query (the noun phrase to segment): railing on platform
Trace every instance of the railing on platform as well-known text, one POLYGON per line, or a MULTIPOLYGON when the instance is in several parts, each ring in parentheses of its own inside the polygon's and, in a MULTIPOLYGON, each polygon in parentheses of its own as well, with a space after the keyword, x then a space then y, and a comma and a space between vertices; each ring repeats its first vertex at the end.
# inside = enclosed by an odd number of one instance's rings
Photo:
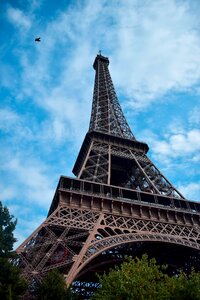
POLYGON ((169 197, 157 194, 148 193, 146 192, 133 190, 120 187, 87 181, 79 179, 61 176, 60 181, 58 187, 60 189, 75 191, 85 194, 92 194, 90 195, 106 198, 110 198, 127 202, 136 202, 146 204, 154 204, 159 206, 166 207, 174 209, 181 209, 189 211, 193 213, 200 214, 200 204, 196 202, 191 201, 173 197, 169 197))

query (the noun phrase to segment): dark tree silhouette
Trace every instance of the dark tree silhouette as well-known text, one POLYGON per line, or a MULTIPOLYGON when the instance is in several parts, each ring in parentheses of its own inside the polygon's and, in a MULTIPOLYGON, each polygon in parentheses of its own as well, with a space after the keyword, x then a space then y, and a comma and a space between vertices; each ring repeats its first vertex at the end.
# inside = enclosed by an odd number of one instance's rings
POLYGON ((74 300, 78 298, 72 293, 71 289, 67 289, 66 282, 65 284, 64 276, 56 269, 51 271, 50 271, 38 287, 37 294, 37 300, 74 300))
POLYGON ((13 250, 13 245, 16 240, 14 237, 13 232, 15 228, 17 221, 12 218, 14 217, 10 214, 8 209, 2 205, 0 201, 0 299, 7 300, 15 300, 19 299, 19 296, 23 294, 26 289, 26 284, 25 280, 21 276, 20 271, 17 267, 12 264, 11 259, 15 258, 15 253, 13 250))

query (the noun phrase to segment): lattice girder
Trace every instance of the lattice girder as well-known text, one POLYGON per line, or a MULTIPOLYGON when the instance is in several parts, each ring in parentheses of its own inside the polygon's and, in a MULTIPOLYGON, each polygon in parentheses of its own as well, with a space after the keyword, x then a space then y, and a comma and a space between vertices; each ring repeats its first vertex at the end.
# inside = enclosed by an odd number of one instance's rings
POLYGON ((107 249, 115 247, 120 244, 127 243, 132 243, 138 241, 157 241, 165 243, 172 243, 193 248, 199 250, 200 230, 191 226, 184 225, 156 220, 146 219, 140 219, 133 217, 121 216, 113 214, 109 214, 99 211, 69 207, 67 206, 59 206, 57 210, 35 231, 17 251, 24 266, 23 271, 26 277, 30 279, 35 278, 39 280, 50 270, 56 268, 61 268, 67 276, 67 283, 69 284, 73 281, 84 266, 101 253, 107 249))
POLYGON ((159 194, 184 199, 180 192, 173 186, 150 160, 145 153, 141 153, 137 150, 125 144, 124 145, 122 140, 118 145, 113 144, 109 141, 106 143, 102 135, 102 141, 92 139, 84 161, 78 175, 78 178, 90 181, 102 182, 102 183, 115 185, 133 189, 133 190, 146 191, 155 194, 159 194))
POLYGON ((164 222, 137 219, 132 217, 125 217, 105 214, 101 213, 101 222, 97 228, 91 232, 89 237, 90 243, 86 240, 87 248, 85 245, 85 251, 80 254, 79 263, 76 270, 73 270, 73 275, 69 273, 67 281, 69 285, 72 279, 76 278, 83 268, 93 259, 105 250, 113 248, 124 243, 131 243, 141 241, 152 241, 175 244, 199 250, 200 248, 199 240, 200 236, 200 230, 191 226, 183 226, 175 224, 171 224, 164 222))
MULTIPOLYGON (((87 266, 104 252, 110 249, 114 249, 120 245, 135 244, 139 242, 156 242, 172 244, 199 250, 200 230, 197 225, 198 219, 195 211, 195 220, 183 216, 176 221, 172 215, 166 218, 168 210, 160 207, 157 213, 150 213, 150 207, 148 214, 144 209, 135 207, 135 211, 131 209, 129 217, 127 215, 128 211, 120 209, 124 206, 117 206, 119 209, 118 213, 106 213, 107 203, 104 208, 98 195, 85 199, 79 194, 78 185, 74 183, 71 185, 69 180, 69 191, 63 191, 63 182, 61 182, 59 195, 58 206, 40 226, 17 250, 19 257, 19 265, 23 266, 23 274, 29 282, 40 281, 47 272, 55 268, 59 269, 66 275, 66 283, 69 285, 82 274, 87 271, 87 266), (97 205, 98 200, 102 204, 97 205), (163 215, 162 210, 167 212, 163 215), (75 189, 70 189, 72 185, 75 189)), ((85 292, 88 296, 92 294, 92 288, 85 292)), ((113 203, 111 196, 105 200, 113 203)), ((191 210, 185 212, 191 215, 191 210)), ((176 209, 174 209, 174 217, 176 214, 176 209)), ((76 181, 70 178, 71 182, 76 181)), ((109 205, 111 211, 113 207, 109 205)), ((121 204, 126 205, 122 201, 121 204)))
POLYGON ((17 250, 19 257, 18 263, 20 267, 23 263, 23 273, 28 280, 32 280, 33 277, 38 281, 50 270, 56 268, 64 268, 66 274, 69 270, 69 266, 73 264, 73 259, 79 252, 88 235, 89 229, 93 228, 97 215, 97 214, 86 211, 82 213, 79 211, 64 207, 65 208, 59 208, 33 233, 17 250), (88 219, 92 220, 93 223, 88 224, 88 219), (67 218, 67 225, 65 221, 67 218))
POLYGON ((103 144, 105 143, 100 143, 92 142, 92 143, 88 152, 87 157, 83 166, 79 174, 79 178, 84 178, 84 179, 89 181, 104 182, 108 183, 109 166, 108 149, 108 145, 103 144))
POLYGON ((122 137, 131 139, 135 139, 125 118, 116 95, 115 91, 110 74, 108 68, 109 60, 100 55, 98 55, 94 64, 94 67, 96 71, 93 98, 92 110, 89 131, 98 131, 122 137))

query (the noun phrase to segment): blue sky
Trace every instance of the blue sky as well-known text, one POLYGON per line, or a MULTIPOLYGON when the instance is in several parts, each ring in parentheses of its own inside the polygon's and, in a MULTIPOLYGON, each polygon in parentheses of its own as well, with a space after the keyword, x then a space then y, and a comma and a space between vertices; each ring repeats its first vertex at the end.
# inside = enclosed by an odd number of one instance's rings
POLYGON ((172 0, 134 0, 109 0, 66 1, 46 0, 0 0, 0 150, 0 187, 1 191, 0 199, 19 220, 15 234, 19 244, 44 220, 51 203, 60 175, 72 176, 71 171, 85 134, 88 130, 95 74, 92 66, 94 59, 99 50, 110 59, 110 70, 117 94, 129 124, 138 140, 146 141, 150 148, 149 157, 171 182, 189 199, 200 201, 200 60, 200 1, 172 0), (34 38, 41 36, 41 43, 35 43, 34 38))

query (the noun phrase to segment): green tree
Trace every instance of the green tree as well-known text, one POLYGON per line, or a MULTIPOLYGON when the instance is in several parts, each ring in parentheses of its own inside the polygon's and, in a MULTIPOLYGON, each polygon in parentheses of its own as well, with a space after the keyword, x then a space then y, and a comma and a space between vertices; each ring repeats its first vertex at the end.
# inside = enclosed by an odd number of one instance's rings
POLYGON ((12 254, 13 246, 14 242, 16 242, 16 240, 14 237, 13 232, 16 226, 17 221, 15 220, 13 220, 13 216, 11 215, 10 214, 8 208, 3 206, 1 202, 0 203, 0 257, 3 258, 10 258, 12 254))
POLYGON ((107 274, 99 277, 101 286, 94 295, 92 299, 97 300, 158 300, 200 300, 200 274, 193 271, 188 277, 182 272, 178 275, 170 277, 166 273, 167 266, 159 266, 154 258, 149 260, 147 255, 143 255, 141 259, 136 258, 136 259, 129 258, 119 267, 117 266, 107 274))
POLYGON ((13 220, 13 216, 10 214, 8 209, 2 205, 0 201, 0 299, 9 300, 15 300, 19 299, 19 296, 23 294, 26 289, 26 284, 25 280, 21 276, 20 271, 17 267, 12 264, 10 259, 15 257, 15 253, 13 250, 13 245, 16 240, 14 237, 13 232, 15 228, 16 224, 16 220, 13 220))
POLYGON ((183 272, 182 272, 177 276, 173 276, 170 280, 170 285, 171 291, 172 291, 170 300, 200 300, 200 273, 193 270, 192 270, 191 274, 188 276, 183 272))
POLYGON ((168 276, 162 272, 167 267, 157 265, 155 259, 148 260, 147 255, 144 255, 141 260, 137 258, 134 261, 132 258, 128 258, 119 268, 117 265, 113 271, 112 269, 108 275, 104 274, 104 275, 100 277, 100 282, 102 287, 99 289, 93 297, 94 300, 118 300, 145 299, 143 300, 152 299, 169 299, 169 293, 167 287, 168 276))
POLYGON ((76 296, 72 293, 71 289, 67 289, 64 277, 57 269, 50 271, 38 287, 37 294, 37 299, 40 300, 75 300, 76 296))

